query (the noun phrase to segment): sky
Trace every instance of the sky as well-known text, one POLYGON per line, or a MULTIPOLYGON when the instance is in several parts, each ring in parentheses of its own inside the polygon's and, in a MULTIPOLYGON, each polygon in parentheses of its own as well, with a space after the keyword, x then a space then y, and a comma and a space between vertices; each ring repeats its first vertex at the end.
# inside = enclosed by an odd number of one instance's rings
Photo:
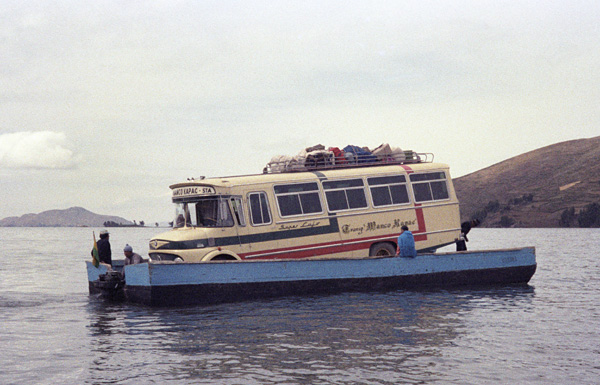
POLYGON ((293 155, 314 144, 344 148, 348 144, 373 148, 383 143, 435 155, 435 161, 449 164, 453 178, 470 173, 518 155, 556 142, 600 136, 600 1, 457 0, 453 1, 173 1, 0 1, 0 218, 79 206, 96 213, 151 223, 171 220, 173 212, 169 185, 191 178, 259 173, 273 155, 293 155))

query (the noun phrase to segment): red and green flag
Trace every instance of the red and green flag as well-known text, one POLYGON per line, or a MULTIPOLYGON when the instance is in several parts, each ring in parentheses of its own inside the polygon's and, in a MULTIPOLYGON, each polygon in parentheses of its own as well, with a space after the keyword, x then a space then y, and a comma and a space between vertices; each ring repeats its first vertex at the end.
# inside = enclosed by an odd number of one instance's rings
POLYGON ((98 267, 99 265, 99 255, 98 248, 95 236, 95 234, 93 231, 93 240, 92 259, 93 259, 92 262, 95 267, 98 267))

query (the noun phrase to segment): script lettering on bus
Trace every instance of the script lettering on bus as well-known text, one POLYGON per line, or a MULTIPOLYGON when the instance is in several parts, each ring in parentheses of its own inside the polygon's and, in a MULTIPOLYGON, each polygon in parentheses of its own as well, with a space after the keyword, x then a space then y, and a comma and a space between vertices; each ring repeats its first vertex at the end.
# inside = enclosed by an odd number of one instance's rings
POLYGON ((193 186, 191 187, 186 187, 178 188, 173 190, 173 197, 180 197, 198 195, 207 195, 216 194, 215 188, 208 186, 193 186))
POLYGON ((393 229, 399 228, 404 225, 408 226, 413 225, 415 225, 417 221, 416 217, 415 219, 406 221, 400 221, 399 219, 395 219, 392 228, 393 229))
POLYGON ((379 230, 394 229, 398 229, 404 225, 410 226, 415 225, 417 221, 416 219, 403 221, 396 218, 393 222, 385 222, 381 223, 374 221, 368 222, 362 225, 358 226, 342 225, 342 232, 345 234, 350 234, 354 233, 360 235, 364 232, 370 232, 379 230))
POLYGON ((343 225, 342 227, 342 231, 344 234, 348 234, 355 233, 358 235, 361 235, 364 231, 365 227, 364 226, 352 227, 349 225, 343 225))
POLYGON ((320 225, 320 221, 305 221, 301 223, 291 224, 281 224, 277 230, 281 231, 284 230, 292 230, 302 228, 311 228, 316 227, 320 225))

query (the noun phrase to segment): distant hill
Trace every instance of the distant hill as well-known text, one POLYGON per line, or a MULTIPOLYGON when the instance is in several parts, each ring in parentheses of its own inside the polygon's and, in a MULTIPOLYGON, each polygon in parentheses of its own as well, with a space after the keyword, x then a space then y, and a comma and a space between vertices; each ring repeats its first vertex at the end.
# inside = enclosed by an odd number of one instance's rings
POLYGON ((51 210, 36 214, 26 214, 20 217, 8 217, 0 220, 0 227, 80 227, 84 226, 93 227, 102 227, 104 222, 111 221, 119 224, 128 225, 132 225, 132 222, 120 217, 116 216, 101 215, 93 213, 81 207, 73 207, 63 210, 51 210))
POLYGON ((576 226, 576 217, 589 205, 600 202, 600 136, 592 138, 568 141, 541 148, 509 159, 476 172, 455 179, 454 184, 461 208, 462 219, 466 220, 476 217, 483 219, 482 226, 489 227, 507 226, 524 227, 558 227, 566 209, 571 209, 573 216, 566 218, 566 222, 576 226))

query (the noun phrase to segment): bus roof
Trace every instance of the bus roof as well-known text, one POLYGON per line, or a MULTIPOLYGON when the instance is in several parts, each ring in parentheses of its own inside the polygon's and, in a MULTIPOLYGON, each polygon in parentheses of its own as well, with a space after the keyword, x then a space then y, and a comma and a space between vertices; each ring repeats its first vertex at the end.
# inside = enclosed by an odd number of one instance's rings
POLYGON ((411 163, 413 164, 393 165, 377 165, 362 167, 351 167, 340 169, 335 169, 280 173, 269 173, 235 176, 192 179, 185 182, 177 183, 170 186, 171 189, 194 186, 213 186, 219 188, 228 188, 249 185, 275 183, 292 183, 296 181, 315 180, 322 178, 333 179, 349 177, 358 177, 403 172, 418 172, 443 169, 448 170, 448 165, 441 163, 411 163))

